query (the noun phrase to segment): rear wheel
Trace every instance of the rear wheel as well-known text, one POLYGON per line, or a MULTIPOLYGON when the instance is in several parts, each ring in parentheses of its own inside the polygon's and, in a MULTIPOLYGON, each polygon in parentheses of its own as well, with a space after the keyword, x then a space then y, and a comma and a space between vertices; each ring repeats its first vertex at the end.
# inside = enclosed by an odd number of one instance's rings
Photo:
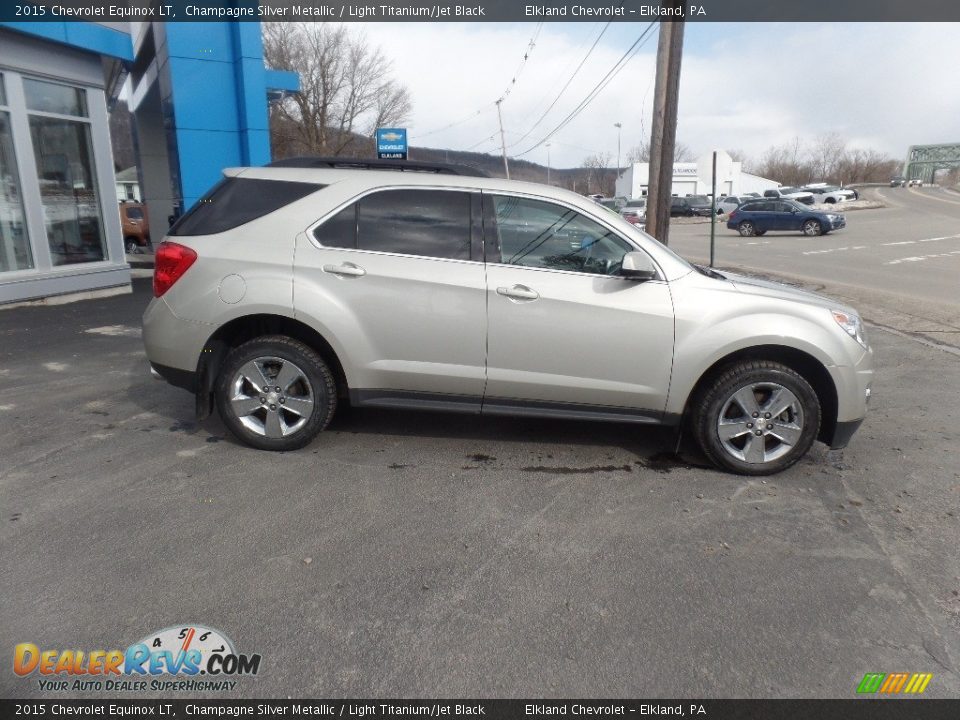
POLYGON ((694 434, 706 457, 721 468, 743 475, 767 475, 783 470, 795 463, 808 451, 818 434, 821 418, 821 407, 815 391, 805 379, 787 366, 771 361, 743 361, 732 365, 722 372, 693 399, 691 420, 694 434))
POLYGON ((267 336, 247 342, 233 350, 225 360, 215 387, 215 399, 223 422, 240 441, 259 449, 285 451, 303 447, 328 425, 336 407, 337 397, 333 375, 324 360, 312 349, 299 341, 283 336, 267 336))
POLYGON ((748 237, 756 235, 756 229, 754 223, 751 221, 742 221, 738 226, 738 230, 740 235, 744 237, 748 237))
POLYGON ((125 239, 125 249, 127 254, 134 254, 139 252, 139 244, 136 238, 129 237, 125 239))
POLYGON ((818 236, 823 234, 822 226, 819 221, 811 219, 804 222, 802 226, 802 231, 805 236, 818 236))

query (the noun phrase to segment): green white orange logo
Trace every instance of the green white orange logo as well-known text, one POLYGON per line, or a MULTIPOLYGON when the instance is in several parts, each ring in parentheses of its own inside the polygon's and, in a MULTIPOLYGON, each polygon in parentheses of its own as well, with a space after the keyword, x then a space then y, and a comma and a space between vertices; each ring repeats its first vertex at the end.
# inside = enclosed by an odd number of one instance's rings
POLYGON ((933 676, 929 673, 866 673, 855 692, 862 694, 921 694, 925 691, 933 676))

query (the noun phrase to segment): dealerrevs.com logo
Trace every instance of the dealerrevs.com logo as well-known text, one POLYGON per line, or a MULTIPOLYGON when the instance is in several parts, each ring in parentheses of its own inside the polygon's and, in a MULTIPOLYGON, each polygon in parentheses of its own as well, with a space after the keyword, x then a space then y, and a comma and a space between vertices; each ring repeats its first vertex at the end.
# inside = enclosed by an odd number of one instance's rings
POLYGON ((238 676, 254 676, 259 672, 261 654, 237 654, 231 640, 217 630, 195 624, 169 627, 151 634, 123 650, 108 650, 42 649, 32 642, 21 643, 15 646, 13 668, 18 677, 36 677, 40 691, 177 691, 233 690, 238 676))

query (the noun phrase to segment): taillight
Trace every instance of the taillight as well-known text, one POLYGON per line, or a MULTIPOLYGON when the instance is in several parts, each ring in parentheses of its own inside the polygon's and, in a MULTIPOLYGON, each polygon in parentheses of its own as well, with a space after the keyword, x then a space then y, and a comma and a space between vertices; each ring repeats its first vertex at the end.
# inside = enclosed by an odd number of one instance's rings
POLYGON ((155 254, 155 260, 153 284, 154 297, 160 297, 168 291, 196 260, 199 255, 192 249, 174 242, 164 241, 159 244, 155 254))
POLYGON ((738 214, 738 210, 733 210, 729 213, 728 217, 728 221, 734 221, 738 214))

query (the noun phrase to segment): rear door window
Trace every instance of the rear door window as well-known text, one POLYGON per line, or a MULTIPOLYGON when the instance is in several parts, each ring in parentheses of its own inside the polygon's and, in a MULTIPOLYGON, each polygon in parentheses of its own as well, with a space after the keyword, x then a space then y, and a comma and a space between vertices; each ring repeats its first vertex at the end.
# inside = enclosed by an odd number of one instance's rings
POLYGON ((397 189, 380 191, 364 197, 358 202, 358 249, 365 250, 469 261, 471 250, 471 198, 468 192, 439 190, 397 189))
POLYGON ((237 227, 271 213, 326 186, 320 184, 299 182, 232 177, 227 177, 215 186, 170 228, 168 236, 191 236, 217 234, 237 227))

